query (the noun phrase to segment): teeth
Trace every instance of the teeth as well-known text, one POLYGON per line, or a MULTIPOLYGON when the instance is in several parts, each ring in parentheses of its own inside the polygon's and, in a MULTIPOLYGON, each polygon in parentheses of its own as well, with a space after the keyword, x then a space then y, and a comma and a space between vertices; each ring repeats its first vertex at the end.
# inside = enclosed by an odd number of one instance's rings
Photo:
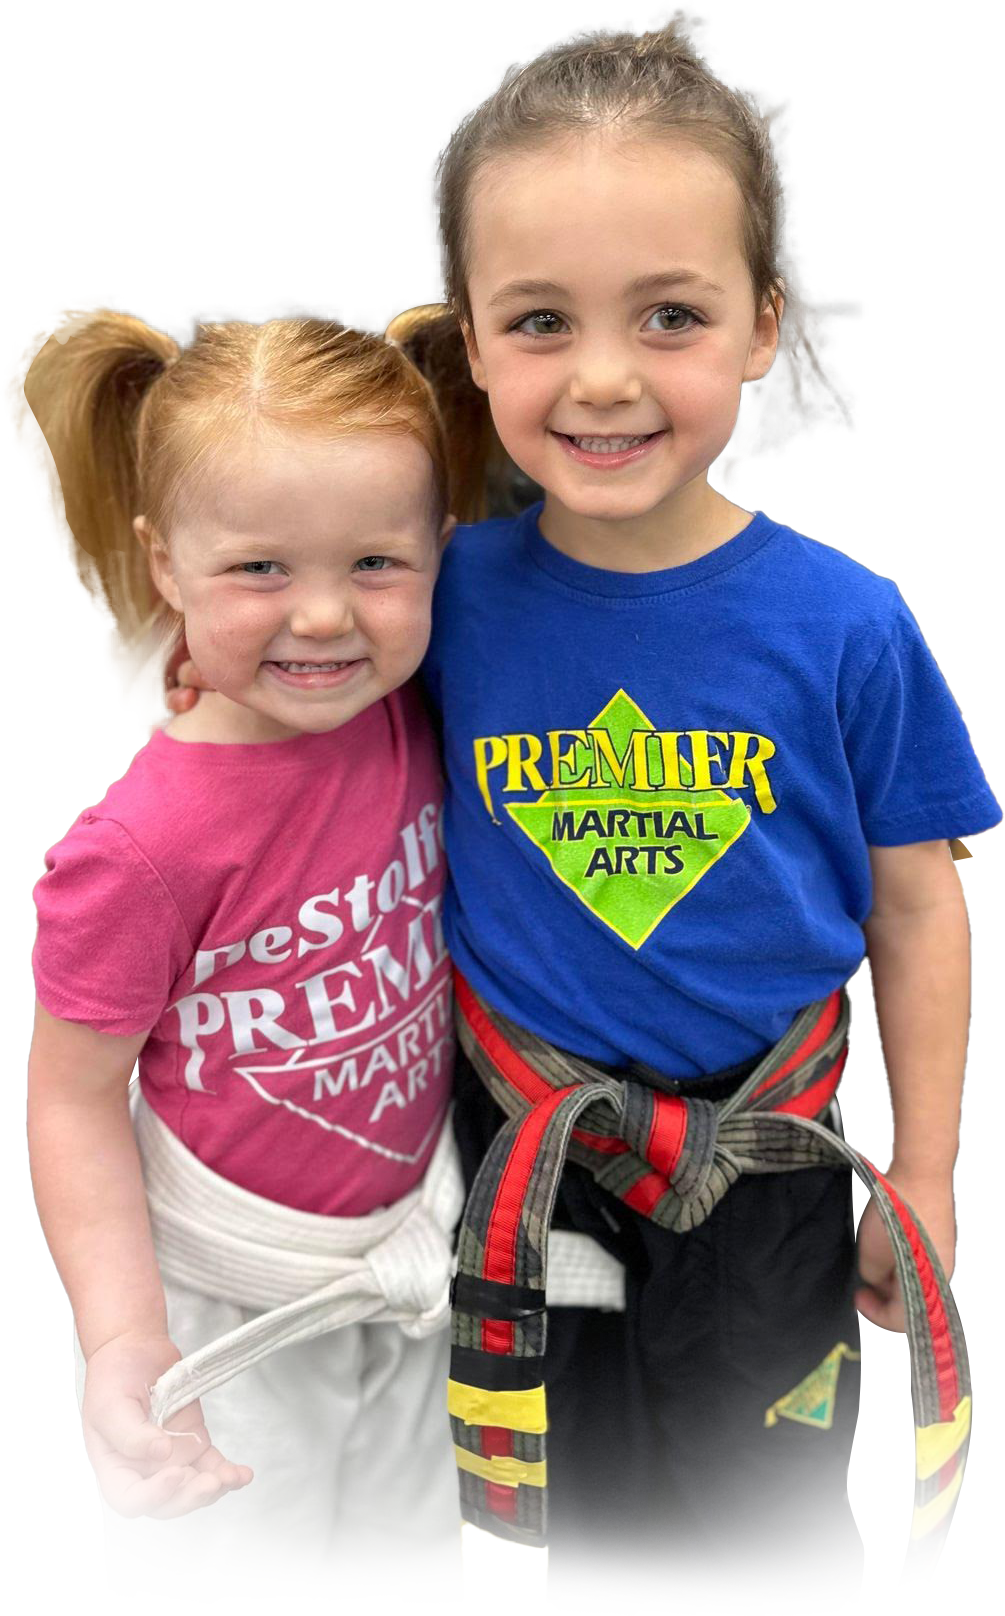
POLYGON ((310 673, 328 671, 336 671, 349 664, 342 662, 313 663, 285 662, 281 661, 277 664, 285 671, 297 673, 310 673))
POLYGON ((584 452, 600 454, 621 452, 636 447, 645 441, 649 434, 640 436, 628 437, 571 437, 571 441, 584 452))

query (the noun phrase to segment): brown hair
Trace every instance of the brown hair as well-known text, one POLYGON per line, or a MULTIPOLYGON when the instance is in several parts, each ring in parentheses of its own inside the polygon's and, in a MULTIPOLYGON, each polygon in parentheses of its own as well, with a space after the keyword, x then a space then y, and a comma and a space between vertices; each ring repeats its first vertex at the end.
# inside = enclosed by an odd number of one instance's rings
POLYGON ((458 125, 438 164, 438 197, 447 302, 427 328, 413 327, 403 344, 440 392, 452 452, 464 466, 462 485, 465 502, 453 507, 460 520, 478 520, 491 506, 491 486, 506 465, 516 474, 493 430, 485 396, 469 380, 467 389, 455 378, 445 389, 443 379, 465 364, 458 322, 471 323, 471 307, 467 290, 471 199, 478 177, 492 160, 510 152, 533 149, 557 138, 591 130, 616 129, 627 135, 684 139, 722 162, 735 180, 742 204, 743 244, 757 309, 769 301, 779 310, 783 283, 791 347, 803 349, 816 375, 823 376, 804 329, 803 316, 781 267, 782 192, 766 119, 748 95, 730 89, 714 76, 689 42, 679 13, 665 27, 650 33, 594 32, 548 49, 527 65, 510 67, 498 89, 458 125))
POLYGON ((186 348, 128 315, 103 311, 84 321, 77 319, 47 341, 28 369, 24 392, 53 456, 82 581, 103 595, 125 637, 134 638, 158 625, 177 625, 177 619, 153 587, 144 550, 133 530, 133 519, 141 514, 166 535, 179 501, 222 449, 253 429, 300 430, 333 435, 372 430, 417 436, 431 457, 439 516, 448 508, 447 463, 443 429, 431 389, 407 358, 387 341, 331 322, 308 318, 200 325, 186 348))

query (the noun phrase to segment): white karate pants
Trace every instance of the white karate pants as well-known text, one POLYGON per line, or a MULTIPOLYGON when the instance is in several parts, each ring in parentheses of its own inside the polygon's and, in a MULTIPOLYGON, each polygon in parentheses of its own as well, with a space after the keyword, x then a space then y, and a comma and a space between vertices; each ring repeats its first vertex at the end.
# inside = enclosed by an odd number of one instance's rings
MULTIPOLYGON (((416 1573, 427 1586, 431 1574, 446 1596, 460 1568, 460 1522, 456 1471, 446 1407, 450 1331, 412 1341, 394 1324, 350 1324, 330 1334, 282 1349, 201 1399, 210 1439, 228 1459, 252 1466, 256 1476, 246 1488, 176 1521, 127 1520, 105 1509, 111 1587, 135 1609, 154 1609, 144 1589, 168 1603, 189 1600, 196 1589, 219 1596, 256 1593, 263 1609, 275 1610, 275 1594, 308 1591, 334 1600, 352 1586, 372 1592, 375 1574, 382 1588, 414 1589, 416 1573)), ((169 1333, 183 1355, 253 1318, 253 1311, 167 1283, 169 1333)), ((77 1347, 78 1395, 83 1395, 83 1361, 77 1347)))

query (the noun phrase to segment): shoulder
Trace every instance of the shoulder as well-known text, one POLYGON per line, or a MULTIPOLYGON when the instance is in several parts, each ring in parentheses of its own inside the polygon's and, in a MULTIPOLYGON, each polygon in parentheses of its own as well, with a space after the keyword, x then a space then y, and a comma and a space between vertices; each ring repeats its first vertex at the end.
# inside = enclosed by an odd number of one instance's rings
POLYGON ((66 919, 75 913, 105 911, 121 916, 127 912, 150 923, 159 917, 184 924, 172 886, 141 844, 120 821, 107 815, 100 806, 84 811, 61 839, 45 852, 43 873, 34 887, 34 899, 40 921, 66 919))
POLYGON ((79 815, 65 836, 46 853, 45 872, 34 887, 37 927, 32 959, 37 995, 47 1010, 60 1019, 83 1022, 105 1032, 132 1035, 151 1028, 167 1001, 173 984, 193 951, 192 934, 172 889, 143 843, 144 814, 135 807, 145 794, 135 788, 144 768, 141 755, 101 801, 79 815))
POLYGON ((518 546, 518 531, 522 517, 505 517, 459 526, 454 532, 444 553, 440 578, 440 589, 455 590, 485 581, 504 567, 511 567, 514 553, 518 546))
POLYGON ((827 617, 863 627, 871 626, 889 635, 905 607, 895 581, 877 573, 839 549, 782 524, 776 524, 775 544, 766 547, 770 565, 780 575, 788 595, 825 607, 827 617))
POLYGON ((108 788, 102 800, 82 810, 65 835, 45 853, 46 874, 36 891, 36 900, 47 884, 53 898, 57 885, 68 898, 75 890, 92 901, 98 893, 117 894, 132 888, 143 901, 174 908, 177 901, 177 867, 190 856, 191 841, 185 828, 202 817, 187 770, 185 779, 166 762, 165 749, 169 743, 158 733, 135 755, 125 773, 108 788))
POLYGON ((764 624, 784 640, 791 636, 803 645, 834 690, 839 712, 847 713, 878 662, 897 649, 906 638, 920 638, 920 633, 895 583, 833 546, 778 524, 774 542, 764 547, 759 606, 764 624))

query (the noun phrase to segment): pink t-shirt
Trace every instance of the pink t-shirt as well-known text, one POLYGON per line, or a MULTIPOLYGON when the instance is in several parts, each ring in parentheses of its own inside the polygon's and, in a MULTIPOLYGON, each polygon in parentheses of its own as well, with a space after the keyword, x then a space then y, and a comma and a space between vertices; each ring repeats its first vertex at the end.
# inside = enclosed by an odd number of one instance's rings
POLYGON ((46 872, 35 889, 39 929, 33 959, 38 998, 52 1015, 112 1034, 150 1033, 138 1061, 143 1093, 164 1122, 209 1168, 262 1196, 314 1213, 356 1216, 398 1199, 421 1179, 445 1115, 452 1067, 449 966, 439 923, 444 870, 440 830, 441 780, 433 736, 414 685, 392 694, 335 731, 256 746, 180 742, 157 732, 98 806, 86 811, 46 857, 46 872))

